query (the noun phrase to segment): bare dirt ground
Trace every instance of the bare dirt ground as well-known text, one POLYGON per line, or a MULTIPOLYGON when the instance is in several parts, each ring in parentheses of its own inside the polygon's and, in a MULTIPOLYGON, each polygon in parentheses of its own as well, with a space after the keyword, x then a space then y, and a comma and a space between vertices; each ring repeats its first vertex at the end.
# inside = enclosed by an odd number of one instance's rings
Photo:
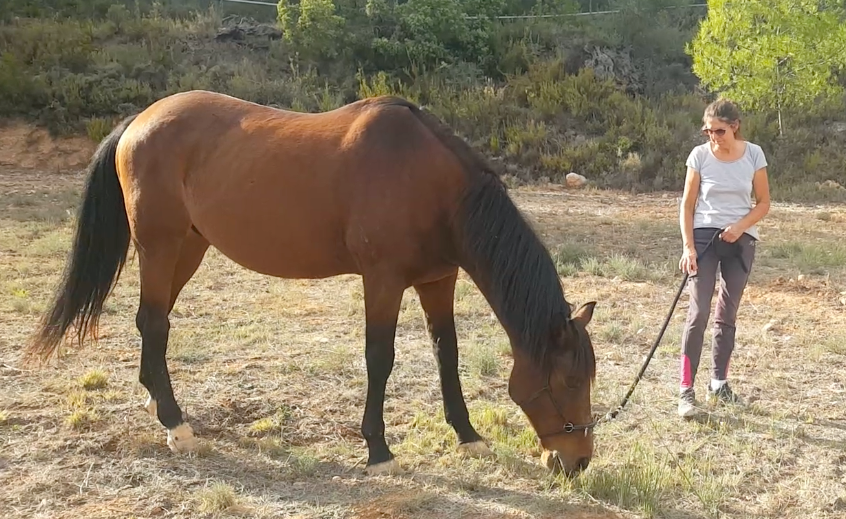
MULTIPOLYGON (((675 416, 680 328, 688 300, 683 296, 665 337, 628 407, 616 420, 597 429, 595 460, 583 475, 572 481, 552 477, 538 462, 538 443, 527 421, 507 396, 506 383, 511 361, 506 337, 473 283, 463 276, 456 294, 462 381, 473 421, 490 442, 496 459, 465 459, 455 452, 455 437, 443 419, 436 368, 414 292, 407 292, 397 335, 397 358, 386 401, 387 436, 407 475, 369 478, 362 473, 366 450, 359 433, 366 382, 363 353, 363 301, 359 279, 351 275, 320 281, 277 280, 246 271, 212 249, 173 311, 169 362, 176 393, 203 445, 195 455, 175 455, 165 446, 165 432, 142 408, 147 394, 137 381, 139 338, 134 323, 138 294, 137 261, 130 262, 102 317, 101 341, 39 369, 21 366, 18 350, 39 319, 64 263, 83 177, 69 165, 41 167, 0 159, 0 494, 0 516, 11 518, 239 517, 350 518, 700 518, 723 517, 833 518, 846 516, 846 207, 776 204, 763 223, 757 261, 741 310, 731 377, 735 390, 751 401, 745 406, 713 409, 703 420, 684 422, 675 416)), ((559 262, 565 292, 571 303, 600 302, 591 327, 598 358, 598 377, 593 399, 598 413, 618 405, 655 338, 678 285, 677 194, 640 195, 549 187, 515 189, 513 197, 532 219, 559 262)), ((711 354, 705 348, 696 389, 703 396, 711 354)))

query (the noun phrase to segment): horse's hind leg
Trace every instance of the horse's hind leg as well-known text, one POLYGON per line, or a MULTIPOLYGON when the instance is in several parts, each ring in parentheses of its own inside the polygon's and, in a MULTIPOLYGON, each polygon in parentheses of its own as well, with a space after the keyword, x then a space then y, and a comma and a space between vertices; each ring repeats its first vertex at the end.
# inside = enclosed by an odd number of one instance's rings
POLYGON ((168 431, 168 445, 174 452, 189 451, 197 447, 191 426, 184 421, 182 412, 174 396, 166 360, 166 354, 170 324, 168 315, 178 292, 195 271, 207 247, 201 237, 188 238, 186 234, 190 225, 189 221, 180 222, 179 212, 171 213, 160 208, 156 215, 136 215, 134 228, 139 256, 141 287, 140 303, 136 319, 136 323, 142 339, 142 347, 139 380, 149 391, 148 410, 154 410, 160 422, 168 431), (168 214, 174 220, 167 220, 168 214))
POLYGON ((470 422, 469 415, 462 392, 458 371, 458 354, 453 303, 457 272, 448 277, 431 283, 415 285, 426 318, 427 326, 433 345, 435 355, 438 365, 446 421, 452 426, 458 437, 460 450, 472 456, 488 456, 493 454, 470 422))
POLYGON ((192 278, 202 261, 209 246, 209 242, 192 228, 187 234, 183 242, 173 279, 171 289, 171 296, 168 311, 171 311, 179 294, 187 282, 192 278))
MULTIPOLYGON (((182 244, 179 256, 171 285, 170 300, 168 307, 168 313, 171 311, 181 290, 194 274, 201 263, 209 245, 208 241, 192 229, 188 231, 182 244)), ((157 402, 151 392, 145 406, 149 413, 155 418, 157 418, 157 402)))

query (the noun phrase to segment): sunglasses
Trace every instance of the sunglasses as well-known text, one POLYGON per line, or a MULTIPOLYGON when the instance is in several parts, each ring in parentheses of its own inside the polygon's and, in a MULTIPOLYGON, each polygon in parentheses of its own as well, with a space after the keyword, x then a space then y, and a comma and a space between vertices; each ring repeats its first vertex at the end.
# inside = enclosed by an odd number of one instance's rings
POLYGON ((713 134, 717 136, 724 136, 727 130, 723 128, 719 129, 715 129, 703 128, 701 132, 705 135, 709 135, 713 134))

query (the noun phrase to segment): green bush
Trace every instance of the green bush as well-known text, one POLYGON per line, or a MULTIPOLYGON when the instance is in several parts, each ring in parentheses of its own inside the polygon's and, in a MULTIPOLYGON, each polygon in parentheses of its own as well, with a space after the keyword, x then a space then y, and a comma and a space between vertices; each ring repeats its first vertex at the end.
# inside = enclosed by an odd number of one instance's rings
MULTIPOLYGON (((424 105, 478 149, 504 164, 511 175, 526 182, 542 178, 558 181, 572 171, 586 175, 595 185, 633 190, 680 189, 684 180, 684 162, 691 148, 703 140, 698 131, 707 99, 698 93, 683 44, 690 39, 703 11, 681 9, 658 11, 664 0, 606 2, 609 7, 622 7, 622 14, 593 17, 498 21, 496 14, 567 13, 580 8, 575 0, 505 0, 456 2, 445 0, 366 0, 281 0, 277 10, 256 5, 255 16, 279 25, 279 40, 257 33, 232 42, 215 39, 222 26, 241 22, 241 17, 227 16, 242 7, 225 3, 226 19, 209 0, 128 1, 10 0, 0 19, 0 116, 29 118, 59 133, 83 133, 98 141, 110 131, 113 122, 167 95, 191 89, 215 90, 259 103, 301 111, 326 111, 365 96, 396 94, 424 105)), ((792 116, 792 134, 781 139, 772 114, 750 113, 743 117, 744 132, 767 152, 775 196, 844 200, 843 190, 819 190, 815 183, 843 178, 846 136, 823 110, 792 116)))

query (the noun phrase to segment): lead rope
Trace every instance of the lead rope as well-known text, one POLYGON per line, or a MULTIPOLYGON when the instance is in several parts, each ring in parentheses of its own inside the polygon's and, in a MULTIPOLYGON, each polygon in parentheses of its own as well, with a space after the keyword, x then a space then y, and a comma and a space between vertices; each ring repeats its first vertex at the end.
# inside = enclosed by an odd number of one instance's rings
MULTIPOLYGON (((673 313, 689 278, 689 274, 685 273, 676 294, 671 307, 664 321, 660 331, 650 350, 646 359, 632 384, 630 386, 627 392, 619 406, 599 419, 595 421, 595 425, 615 419, 619 413, 625 407, 639 382, 643 376, 659 344, 663 337, 673 313)), ((697 267, 700 260, 714 243, 720 234, 725 231, 725 227, 716 231, 703 250, 697 257, 697 267)))

